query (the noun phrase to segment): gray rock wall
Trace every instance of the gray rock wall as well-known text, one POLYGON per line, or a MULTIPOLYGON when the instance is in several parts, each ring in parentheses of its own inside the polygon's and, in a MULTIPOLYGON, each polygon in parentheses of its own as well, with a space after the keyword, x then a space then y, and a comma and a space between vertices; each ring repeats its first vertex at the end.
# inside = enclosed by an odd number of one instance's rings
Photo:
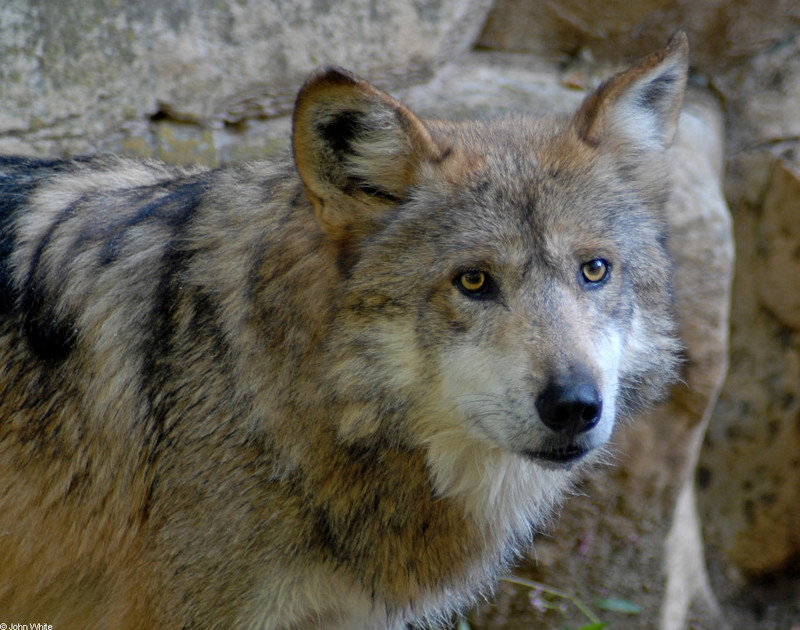
MULTIPOLYGON (((490 5, 488 0, 415 0, 387 3, 365 0, 212 0, 85 2, 80 0, 5 0, 0 7, 0 151, 70 153, 107 150, 156 155, 167 159, 216 161, 235 156, 228 128, 289 113, 298 87, 307 73, 319 65, 339 64, 376 78, 393 88, 429 77, 440 63, 468 47, 477 35, 490 5), (205 132, 196 138, 178 125, 148 126, 149 118, 198 126, 205 132)), ((248 141, 254 152, 269 146, 269 141, 248 141)))

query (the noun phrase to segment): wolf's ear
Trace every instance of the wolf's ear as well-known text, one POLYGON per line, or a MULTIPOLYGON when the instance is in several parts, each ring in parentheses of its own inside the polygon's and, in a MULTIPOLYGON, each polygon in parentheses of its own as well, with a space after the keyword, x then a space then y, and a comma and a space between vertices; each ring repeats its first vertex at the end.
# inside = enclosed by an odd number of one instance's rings
POLYGON ((576 115, 575 121, 580 137, 590 145, 598 145, 605 140, 621 142, 630 147, 642 150, 660 150, 669 145, 674 138, 687 80, 689 47, 685 33, 679 31, 672 36, 665 48, 650 55, 636 66, 606 81, 593 93, 587 97, 576 115))
POLYGON ((300 91, 293 116, 293 148, 296 165, 316 212, 317 219, 323 230, 335 239, 357 236, 370 230, 375 218, 404 199, 409 189, 418 179, 425 164, 441 158, 441 151, 421 121, 403 105, 366 82, 339 68, 329 68, 311 78, 300 91))

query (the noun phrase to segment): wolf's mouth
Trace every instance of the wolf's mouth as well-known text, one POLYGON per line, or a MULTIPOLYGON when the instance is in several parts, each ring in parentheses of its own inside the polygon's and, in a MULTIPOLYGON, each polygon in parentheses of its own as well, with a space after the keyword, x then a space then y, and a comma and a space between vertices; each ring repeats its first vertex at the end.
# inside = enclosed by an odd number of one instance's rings
POLYGON ((575 463, 589 453, 591 449, 589 449, 576 445, 571 445, 566 447, 542 451, 532 451, 528 450, 524 451, 524 455, 529 458, 550 463, 563 465, 575 463))

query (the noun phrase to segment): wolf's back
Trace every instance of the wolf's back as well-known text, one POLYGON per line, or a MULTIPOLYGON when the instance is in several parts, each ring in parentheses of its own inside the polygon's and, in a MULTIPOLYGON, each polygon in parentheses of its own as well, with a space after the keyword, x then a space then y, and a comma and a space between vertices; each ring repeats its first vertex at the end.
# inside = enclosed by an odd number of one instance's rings
MULTIPOLYGON (((262 268, 275 256, 291 268, 294 259, 308 252, 308 243, 270 247, 283 223, 304 230, 289 218, 292 202, 301 189, 284 164, 232 171, 189 168, 110 157, 69 160, 0 159, 0 476, 0 610, 7 614, 42 614, 42 619, 88 627, 128 624, 139 615, 148 628, 147 615, 130 602, 148 600, 148 611, 159 596, 139 576, 167 569, 154 557, 176 552, 191 558, 224 536, 223 528, 248 510, 227 494, 249 491, 238 486, 256 478, 242 459, 242 445, 253 439, 260 466, 270 469, 274 460, 267 444, 256 442, 248 427, 270 416, 254 399, 264 395, 252 378, 276 382, 250 360, 257 347, 280 346, 298 300, 285 295, 292 280, 279 273, 263 281, 262 268), (198 518, 221 519, 204 528, 183 519, 199 508, 198 518), (113 609, 116 598, 127 602, 124 614, 113 609), (218 479, 228 479, 238 490, 224 489, 218 479)), ((206 571, 210 581, 216 556, 191 560, 195 576, 206 571)), ((298 344, 283 347, 285 361, 305 350, 298 344)), ((243 532, 261 527, 255 522, 241 525, 243 532)), ((258 500, 271 501, 268 485, 258 500)))

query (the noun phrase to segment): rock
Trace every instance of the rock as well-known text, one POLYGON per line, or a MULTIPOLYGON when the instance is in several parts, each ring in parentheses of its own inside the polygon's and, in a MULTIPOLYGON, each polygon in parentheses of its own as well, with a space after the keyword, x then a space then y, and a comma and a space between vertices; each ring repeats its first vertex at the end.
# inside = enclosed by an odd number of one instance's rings
POLYGON ((569 110, 577 107, 585 96, 585 91, 566 87, 557 68, 530 55, 473 53, 462 56, 441 68, 430 81, 399 91, 398 96, 422 116, 464 119, 504 115, 515 110, 536 114, 569 110))
MULTIPOLYGON (((779 160, 775 165, 763 205, 760 239, 765 250, 758 273, 760 280, 758 287, 761 302, 781 323, 795 331, 800 331, 800 290, 796 289, 800 276, 800 222, 798 222, 800 210, 800 165, 779 160)), ((800 527, 797 535, 800 539, 800 527)))
POLYGON ((800 557, 800 335, 796 309, 800 293, 795 256, 797 252, 798 180, 799 165, 766 150, 736 155, 728 164, 729 190, 738 194, 731 199, 737 246, 737 257, 731 314, 731 356, 729 373, 710 423, 698 469, 698 497, 713 588, 742 630, 758 627, 786 627, 800 616, 800 581, 791 577, 800 557), (772 589, 763 587, 765 578, 771 580, 772 589))
POLYGON ((677 27, 686 30, 692 46, 692 64, 702 72, 712 75, 743 62, 753 55, 784 39, 800 27, 800 4, 792 0, 776 0, 770 3, 768 9, 758 0, 648 0, 610 3, 603 0, 542 0, 535 2, 520 0, 497 0, 478 41, 478 46, 490 49, 531 52, 541 55, 573 55, 582 49, 589 49, 596 57, 618 61, 628 56, 638 57, 659 48, 677 27))
MULTIPOLYGON (((670 529, 661 548, 656 538, 651 541, 662 554, 663 570, 666 575, 666 586, 659 614, 659 630, 680 630, 685 627, 715 629, 725 628, 720 608, 711 590, 705 566, 700 518, 696 509, 694 478, 703 439, 727 371, 729 307, 734 264, 734 245, 731 218, 722 190, 724 134, 721 114, 715 103, 706 99, 688 105, 682 117, 678 138, 672 150, 674 190, 671 200, 671 248, 675 262, 675 300, 687 359, 681 386, 676 387, 663 408, 655 411, 654 424, 669 435, 654 451, 660 453, 665 465, 656 488, 671 500, 670 529)), ((638 455, 645 461, 653 452, 638 455)))
POLYGON ((737 629, 790 627, 800 616, 800 481, 800 263, 800 232, 797 227, 800 198, 800 38, 795 24, 795 35, 760 51, 750 59, 713 78, 712 85, 725 99, 728 121, 729 153, 725 191, 733 212, 737 254, 731 314, 730 370, 708 429, 697 472, 698 499, 713 590, 737 629))
POLYGON ((765 48, 746 63, 740 65, 712 79, 713 86, 725 99, 728 108, 731 149, 738 151, 800 137, 800 33, 775 45, 765 48))
POLYGON ((383 81, 391 88, 430 76, 437 64, 471 45, 490 5, 488 0, 406 0, 385 5, 367 0, 234 0, 221 4, 212 0, 163 2, 156 0, 114 3, 91 3, 69 0, 56 6, 46 0, 6 0, 0 7, 0 98, 4 106, 0 119, 0 150, 26 148, 28 152, 90 152, 109 145, 109 134, 122 139, 137 137, 120 129, 129 121, 146 121, 149 115, 211 126, 285 114, 291 110, 300 82, 317 65, 340 64, 383 81))

